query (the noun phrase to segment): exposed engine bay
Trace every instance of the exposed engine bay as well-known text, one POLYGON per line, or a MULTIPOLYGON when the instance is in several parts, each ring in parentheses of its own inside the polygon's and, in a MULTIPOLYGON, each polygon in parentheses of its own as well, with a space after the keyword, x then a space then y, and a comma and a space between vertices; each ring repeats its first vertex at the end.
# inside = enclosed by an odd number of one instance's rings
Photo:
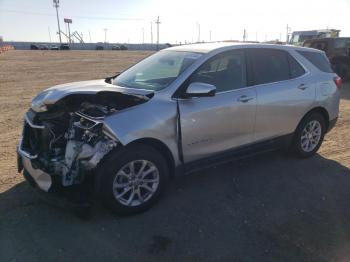
POLYGON ((32 162, 38 168, 51 175, 56 175, 60 177, 62 186, 69 186, 82 183, 86 174, 95 168, 103 158, 112 150, 118 146, 118 140, 105 129, 103 120, 107 116, 117 112, 122 109, 145 102, 150 98, 118 93, 102 92, 94 95, 74 95, 66 97, 50 107, 47 112, 35 112, 31 110, 27 112, 22 141, 22 150, 35 157, 32 162))

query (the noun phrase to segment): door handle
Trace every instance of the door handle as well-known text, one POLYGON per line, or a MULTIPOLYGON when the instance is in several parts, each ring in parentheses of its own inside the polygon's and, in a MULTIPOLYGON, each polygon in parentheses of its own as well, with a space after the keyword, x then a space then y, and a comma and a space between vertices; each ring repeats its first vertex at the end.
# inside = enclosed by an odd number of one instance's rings
POLYGON ((245 95, 240 96, 237 100, 237 101, 245 103, 255 98, 253 97, 249 97, 245 95))
POLYGON ((298 89, 303 90, 305 90, 309 87, 304 84, 300 84, 298 87, 298 89))

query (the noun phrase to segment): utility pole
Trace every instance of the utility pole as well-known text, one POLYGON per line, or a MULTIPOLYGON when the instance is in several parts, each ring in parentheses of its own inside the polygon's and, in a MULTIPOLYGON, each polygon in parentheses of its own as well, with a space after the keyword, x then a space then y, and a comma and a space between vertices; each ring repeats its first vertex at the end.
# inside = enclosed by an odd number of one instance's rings
POLYGON ((145 43, 144 38, 144 28, 142 28, 142 44, 144 44, 145 43))
POLYGON ((151 36, 151 44, 153 44, 153 25, 152 21, 150 22, 151 28, 150 32, 151 36))
POLYGON ((286 44, 290 43, 289 42, 289 36, 291 28, 290 28, 288 24, 287 23, 286 30, 286 44))
POLYGON ((247 29, 244 29, 243 38, 243 42, 245 42, 247 37, 246 30, 247 29))
POLYGON ((62 42, 61 37, 61 33, 59 19, 58 10, 59 4, 59 0, 53 0, 53 4, 56 9, 56 13, 58 26, 58 30, 60 45, 62 42))
POLYGON ((107 41, 107 33, 108 29, 106 28, 104 29, 103 29, 105 33, 104 43, 108 42, 107 41))
POLYGON ((198 35, 198 37, 197 42, 200 43, 200 25, 197 21, 198 35))
POLYGON ((89 37, 90 43, 92 43, 90 30, 88 31, 89 33, 89 37))
POLYGON ((157 26, 157 52, 159 49, 159 24, 161 23, 159 19, 159 17, 158 15, 156 22, 155 22, 157 26))
POLYGON ((106 28, 104 29, 103 29, 105 33, 105 37, 104 41, 105 45, 105 50, 107 47, 107 30, 109 29, 106 28))
POLYGON ((50 28, 49 26, 48 29, 50 43, 52 43, 51 35, 50 28))
POLYGON ((72 41, 71 38, 70 27, 70 23, 67 23, 68 27, 68 33, 69 39, 69 43, 70 45, 72 41))
POLYGON ((211 43, 212 39, 212 31, 210 29, 209 34, 209 40, 211 43))

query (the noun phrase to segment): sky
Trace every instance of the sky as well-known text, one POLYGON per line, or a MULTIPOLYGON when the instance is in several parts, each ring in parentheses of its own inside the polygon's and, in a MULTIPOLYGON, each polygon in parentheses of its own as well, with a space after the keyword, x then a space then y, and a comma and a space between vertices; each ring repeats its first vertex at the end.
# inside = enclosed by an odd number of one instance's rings
MULTIPOLYGON (((62 32, 67 32, 63 19, 72 18, 71 32, 76 31, 82 34, 85 42, 105 42, 105 32, 107 42, 134 43, 151 43, 151 23, 153 30, 153 42, 156 42, 156 18, 160 17, 159 32, 159 42, 164 43, 181 43, 199 41, 242 40, 244 28, 247 33, 247 39, 253 41, 261 41, 278 39, 285 40, 287 24, 294 31, 331 28, 341 29, 341 36, 350 36, 350 0, 239 0, 140 0, 60 0, 59 14, 62 32)), ((6 41, 36 41, 51 42, 58 42, 56 12, 51 0, 0 0, 0 35, 6 41)), ((63 36, 63 41, 67 40, 63 36)))

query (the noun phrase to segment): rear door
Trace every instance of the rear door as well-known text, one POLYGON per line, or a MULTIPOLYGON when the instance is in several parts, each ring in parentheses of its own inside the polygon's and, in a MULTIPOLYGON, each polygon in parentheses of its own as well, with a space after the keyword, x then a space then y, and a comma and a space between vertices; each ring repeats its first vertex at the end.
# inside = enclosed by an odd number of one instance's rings
POLYGON ((262 48, 248 49, 248 55, 253 73, 253 79, 257 94, 257 109, 255 130, 254 141, 264 140, 284 135, 293 133, 303 115, 313 104, 315 97, 315 85, 307 80, 305 69, 286 51, 281 50, 262 48))
POLYGON ((247 86, 247 78, 245 52, 241 50, 233 50, 218 55, 205 62, 190 78, 187 84, 188 85, 192 82, 201 82, 215 85, 217 89, 215 97, 202 97, 187 99, 180 99, 179 104, 182 138, 182 144, 184 159, 187 162, 210 156, 251 142, 253 138, 256 107, 256 93, 255 88, 247 86))

